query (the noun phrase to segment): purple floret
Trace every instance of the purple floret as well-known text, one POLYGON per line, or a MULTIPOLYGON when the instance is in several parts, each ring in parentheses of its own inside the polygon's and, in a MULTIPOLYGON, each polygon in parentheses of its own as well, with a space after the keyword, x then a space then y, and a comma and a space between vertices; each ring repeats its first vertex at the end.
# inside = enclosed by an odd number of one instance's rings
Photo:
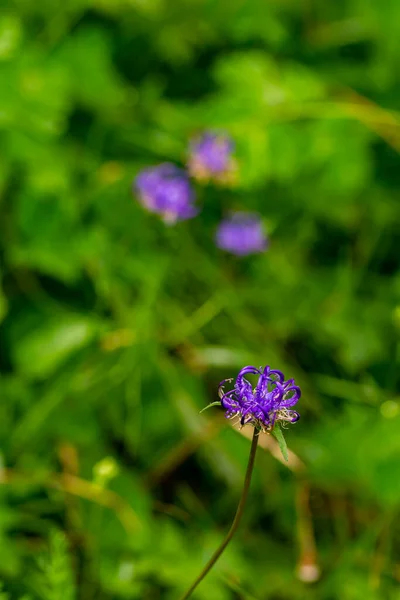
POLYGON ((277 370, 273 370, 267 365, 263 369, 250 366, 244 367, 238 374, 232 390, 225 392, 224 387, 227 382, 234 381, 230 379, 224 380, 219 387, 219 395, 221 399, 221 404, 226 411, 226 418, 238 417, 242 426, 250 424, 265 432, 271 431, 277 421, 282 421, 294 423, 300 418, 299 413, 291 409, 301 397, 301 389, 295 385, 294 379, 285 381, 283 373, 277 370), (245 376, 250 374, 258 376, 257 384, 254 388, 245 376))
POLYGON ((219 225, 216 236, 216 242, 218 247, 231 253, 240 256, 263 252, 268 246, 268 241, 261 222, 260 218, 257 214, 242 212, 237 212, 226 219, 219 225))
POLYGON ((195 178, 202 181, 211 180, 228 183, 234 175, 236 164, 232 156, 234 145, 231 139, 227 135, 207 132, 200 137, 193 140, 190 145, 190 150, 188 164, 188 168, 191 175, 195 178))
POLYGON ((194 197, 188 178, 184 171, 169 163, 165 163, 158 166, 145 169, 138 174, 135 181, 135 188, 139 198, 140 203, 149 211, 160 215, 166 223, 172 224, 180 220, 188 219, 193 217, 197 214, 197 210, 193 203, 194 197))

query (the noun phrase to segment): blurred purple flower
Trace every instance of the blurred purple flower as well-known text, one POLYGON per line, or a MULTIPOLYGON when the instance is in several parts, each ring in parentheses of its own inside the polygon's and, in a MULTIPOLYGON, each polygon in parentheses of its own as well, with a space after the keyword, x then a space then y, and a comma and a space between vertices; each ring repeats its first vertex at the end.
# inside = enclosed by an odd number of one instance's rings
POLYGON ((237 212, 221 222, 218 228, 216 236, 216 242, 218 247, 239 256, 262 252, 268 248, 268 241, 261 222, 260 218, 257 214, 244 212, 237 212))
POLYGON ((142 170, 137 176, 134 184, 141 204, 149 211, 160 214, 165 223, 172 224, 180 220, 188 219, 194 217, 198 212, 196 208, 193 204, 194 200, 194 196, 186 173, 182 170, 170 163, 164 163, 160 165, 142 170))
POLYGON ((209 132, 205 132, 203 135, 193 140, 190 145, 190 151, 188 163, 189 174, 199 181, 213 180, 220 183, 233 183, 236 170, 236 163, 232 155, 234 148, 233 142, 227 135, 209 132))
POLYGON ((219 394, 222 406, 226 411, 226 418, 239 417, 241 425, 250 424, 265 432, 271 431, 277 421, 296 422, 300 417, 299 413, 291 409, 301 397, 301 389, 295 385, 294 379, 285 381, 283 373, 277 370, 273 370, 268 366, 257 368, 253 366, 246 366, 239 372, 232 391, 224 392, 224 385, 234 379, 229 379, 222 381, 219 387, 219 394), (258 376, 258 381, 254 389, 245 376, 250 374, 258 376))

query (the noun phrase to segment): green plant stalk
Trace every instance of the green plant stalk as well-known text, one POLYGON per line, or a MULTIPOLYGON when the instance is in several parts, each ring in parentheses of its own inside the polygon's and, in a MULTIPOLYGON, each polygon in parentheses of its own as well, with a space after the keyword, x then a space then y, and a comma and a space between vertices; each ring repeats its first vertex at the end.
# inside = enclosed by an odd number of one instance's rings
POLYGON ((235 516, 230 529, 222 543, 214 553, 199 575, 191 586, 181 598, 181 600, 187 600, 195 589, 208 573, 217 561, 231 540, 239 525, 243 514, 250 486, 257 447, 259 433, 255 427, 254 430, 249 457, 242 493, 235 516))

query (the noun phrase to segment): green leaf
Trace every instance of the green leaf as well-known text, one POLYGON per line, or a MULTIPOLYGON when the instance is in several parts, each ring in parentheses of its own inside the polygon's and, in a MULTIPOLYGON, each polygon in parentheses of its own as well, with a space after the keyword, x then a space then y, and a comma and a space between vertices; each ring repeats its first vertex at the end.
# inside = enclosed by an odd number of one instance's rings
POLYGON ((36 378, 45 378, 51 374, 75 352, 91 342, 96 333, 97 325, 95 321, 87 317, 76 315, 66 315, 42 324, 42 326, 21 339, 15 349, 14 358, 20 372, 29 377, 36 378))
POLYGON ((283 457, 288 463, 288 450, 287 446, 282 430, 281 426, 277 423, 271 433, 275 437, 278 442, 283 457))

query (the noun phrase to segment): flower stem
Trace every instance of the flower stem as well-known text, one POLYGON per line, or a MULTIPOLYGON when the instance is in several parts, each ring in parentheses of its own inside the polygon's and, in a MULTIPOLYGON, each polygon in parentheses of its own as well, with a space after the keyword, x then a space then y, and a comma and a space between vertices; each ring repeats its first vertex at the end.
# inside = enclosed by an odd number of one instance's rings
POLYGON ((218 548, 214 553, 199 575, 188 590, 181 598, 181 600, 187 600, 198 585, 212 568, 227 546, 235 533, 242 517, 250 486, 254 464, 258 441, 258 432, 255 427, 254 430, 249 457, 242 493, 235 516, 230 529, 225 538, 218 548))

